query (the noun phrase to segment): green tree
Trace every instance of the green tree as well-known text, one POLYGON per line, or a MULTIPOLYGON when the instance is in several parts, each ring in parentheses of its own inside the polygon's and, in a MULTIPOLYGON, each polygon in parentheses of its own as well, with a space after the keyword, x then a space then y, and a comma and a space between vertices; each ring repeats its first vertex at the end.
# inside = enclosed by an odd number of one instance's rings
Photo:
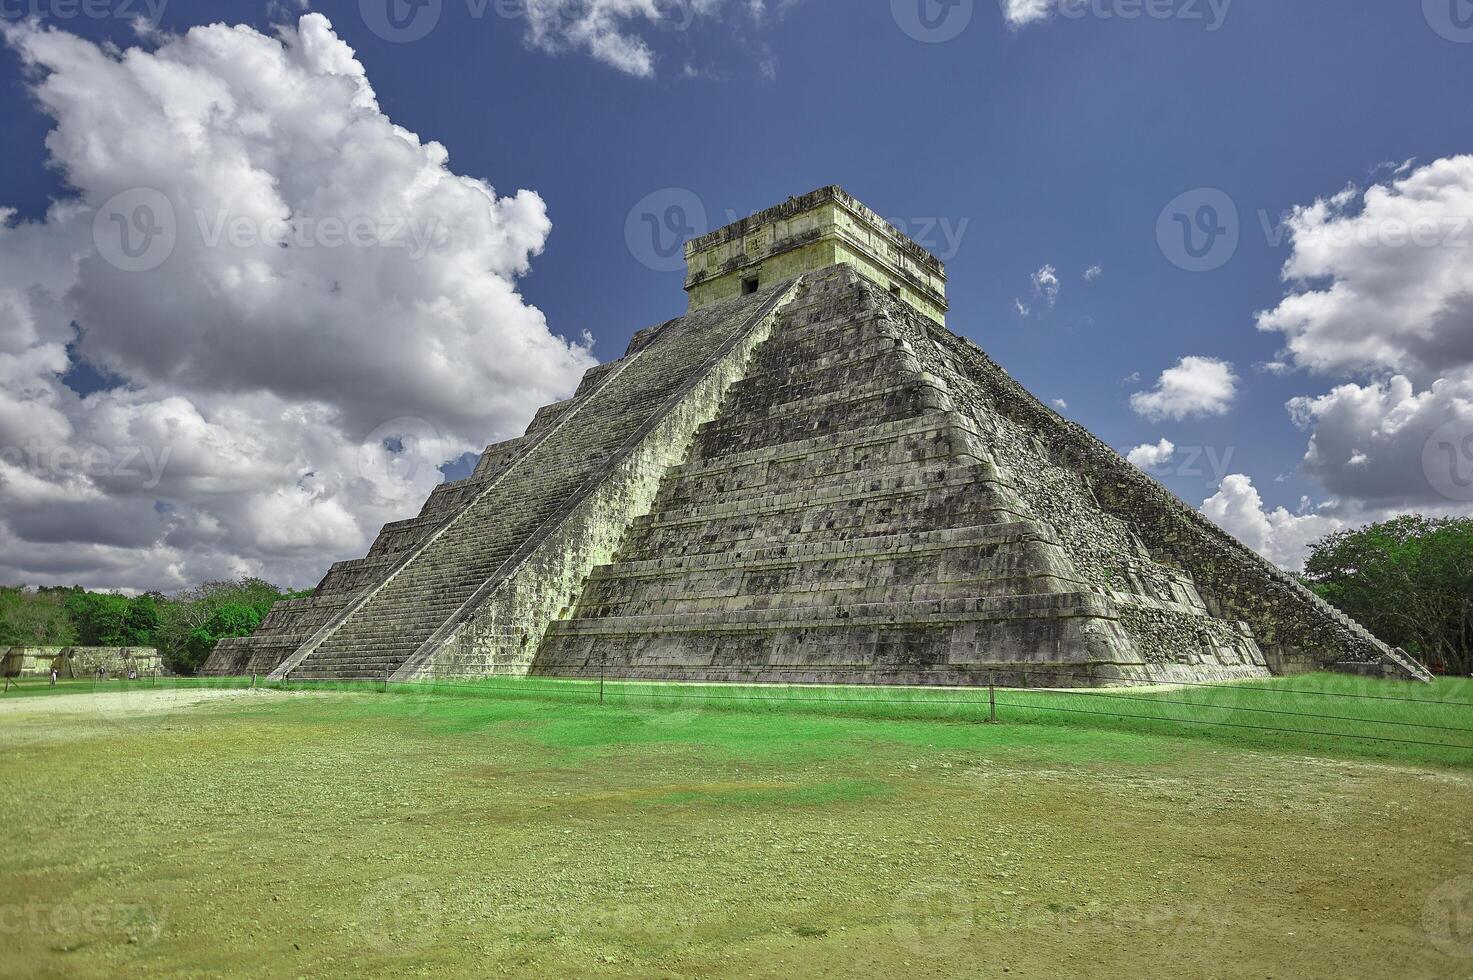
POLYGON ((78 589, 71 592, 65 600, 65 607, 76 629, 77 641, 82 646, 126 646, 126 624, 130 603, 128 597, 109 593, 94 593, 78 589))
POLYGON ((109 593, 90 592, 79 587, 44 587, 30 591, 23 586, 0 586, 0 648, 16 645, 152 646, 158 648, 167 667, 178 672, 193 673, 223 637, 250 635, 276 602, 310 593, 288 593, 258 578, 245 578, 234 581, 209 582, 167 597, 156 592, 130 597, 109 593))
POLYGON ((155 635, 161 624, 159 601, 164 597, 154 594, 145 594, 130 600, 125 614, 122 632, 125 646, 155 646, 155 635))
POLYGON ((65 646, 75 642, 76 630, 64 605, 64 595, 54 590, 29 591, 23 586, 0 587, 0 648, 15 645, 40 646, 65 646))
POLYGON ((156 643, 166 664, 180 673, 192 673, 197 670, 219 639, 228 636, 249 635, 277 601, 309 593, 285 593, 276 586, 256 578, 246 578, 241 580, 209 582, 175 594, 160 608, 161 622, 155 634, 156 643), (238 612, 232 612, 217 621, 215 615, 227 606, 250 609, 256 616, 251 623, 238 612))
POLYGON ((210 618, 202 625, 191 630, 186 646, 188 667, 191 672, 198 670, 221 638, 248 636, 259 626, 263 614, 256 606, 233 603, 226 603, 216 608, 210 618))
POLYGON ((1473 673, 1473 519, 1438 519, 1409 515, 1351 531, 1336 532, 1313 544, 1305 569, 1306 582, 1321 596, 1357 620, 1385 642, 1405 648, 1429 664, 1455 674, 1473 673))

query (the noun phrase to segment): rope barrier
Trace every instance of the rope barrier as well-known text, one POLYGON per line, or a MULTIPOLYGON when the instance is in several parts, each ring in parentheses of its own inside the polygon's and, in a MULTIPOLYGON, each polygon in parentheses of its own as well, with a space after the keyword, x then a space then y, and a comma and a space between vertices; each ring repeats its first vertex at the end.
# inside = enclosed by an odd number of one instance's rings
MULTIPOLYGON (((1044 671, 999 665, 994 672, 998 674, 1053 678, 1070 677, 1097 681, 1106 680, 1122 687, 1191 687, 1239 692, 1248 691, 1269 694, 1348 698, 1473 708, 1473 702, 1329 691, 1317 691, 1299 688, 1267 688, 1244 683, 1200 682, 1167 679, 1157 680, 1134 678, 1104 678, 1093 672, 1056 670, 1044 671)), ((728 671, 772 672, 786 670, 817 673, 843 671, 883 673, 885 669, 869 664, 822 664, 773 663, 747 667, 714 665, 695 667, 679 665, 613 665, 608 668, 607 677, 616 678, 620 672, 631 671, 669 672, 683 670, 717 672, 728 671)), ((523 667, 512 667, 489 660, 482 663, 458 661, 455 669, 441 672, 456 676, 495 676, 498 668, 506 667, 508 676, 527 676, 523 667)), ((987 667, 941 665, 961 673, 977 674, 987 672, 987 667)), ((588 679, 596 679, 596 665, 588 664, 567 668, 588 671, 588 679)), ((895 670, 914 669, 904 665, 896 665, 895 670)), ((1046 688, 1016 688, 1020 690, 1042 690, 1046 688)))
MULTIPOLYGON (((680 678, 667 675, 699 672, 769 674, 782 671, 890 673, 873 665, 776 663, 742 667, 686 667, 682 665, 582 665, 580 676, 529 675, 523 666, 461 661, 439 676, 392 685, 393 691, 437 693, 451 690, 468 694, 545 694, 584 697, 591 701, 615 700, 804 703, 923 707, 967 707, 994 718, 998 708, 1089 715, 1139 721, 1241 729, 1253 731, 1435 747, 1473 751, 1473 744, 1333 731, 1185 717, 1174 714, 1143 714, 1064 706, 1054 699, 1089 698, 1158 705, 1164 708, 1190 708, 1425 731, 1473 735, 1473 727, 1396 719, 1381 719, 1293 709, 1121 693, 1138 686, 1170 686, 1290 696, 1308 695, 1446 706, 1473 710, 1473 704, 1457 701, 1207 682, 1125 680, 1121 689, 1002 688, 1007 697, 998 697, 996 687, 974 687, 975 696, 961 696, 955 687, 874 683, 867 686, 874 691, 906 691, 909 697, 858 696, 858 691, 838 694, 839 685, 766 682, 736 678, 680 678), (731 689, 744 684, 766 689, 760 693, 739 693, 731 689), (789 692, 804 690, 820 696, 800 696, 789 692), (640 672, 663 675, 640 678, 640 672)), ((276 683, 278 687, 355 690, 371 688, 390 690, 388 669, 384 681, 321 679, 286 677, 276 683)), ((1098 675, 1074 671, 1049 671, 1004 667, 997 671, 1002 676, 1083 677, 1099 680, 1098 675)), ((984 670, 973 668, 965 671, 980 682, 984 670)), ((7 677, 6 692, 15 682, 7 677)))

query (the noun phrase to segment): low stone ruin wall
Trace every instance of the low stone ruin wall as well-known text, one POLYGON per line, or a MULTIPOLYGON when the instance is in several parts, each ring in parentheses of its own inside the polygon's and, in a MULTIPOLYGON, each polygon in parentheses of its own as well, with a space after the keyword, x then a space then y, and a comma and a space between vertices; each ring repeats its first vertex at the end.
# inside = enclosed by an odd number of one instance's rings
POLYGON ((141 676, 152 675, 162 670, 161 658, 156 648, 144 647, 87 647, 83 646, 49 647, 14 646, 5 651, 0 672, 9 677, 48 676, 54 665, 61 678, 93 678, 101 667, 108 677, 126 677, 131 669, 141 676))

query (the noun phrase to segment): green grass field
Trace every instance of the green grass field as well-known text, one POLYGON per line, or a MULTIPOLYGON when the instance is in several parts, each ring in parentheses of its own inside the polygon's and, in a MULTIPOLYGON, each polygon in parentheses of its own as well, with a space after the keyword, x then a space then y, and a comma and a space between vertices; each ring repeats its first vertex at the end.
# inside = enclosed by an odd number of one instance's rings
MULTIPOLYGON (((1473 679, 1442 679, 1435 687, 1324 674, 1233 683, 1103 689, 1085 691, 952 689, 804 685, 676 684, 612 679, 605 683, 527 677, 385 686, 382 682, 260 684, 273 690, 372 694, 387 691, 396 697, 533 699, 568 705, 595 704, 667 711, 676 718, 697 710, 750 714, 807 714, 839 717, 981 723, 995 716, 1002 724, 1080 727, 1219 741, 1244 747, 1290 750, 1328 757, 1353 757, 1473 768, 1473 679)), ((15 698, 133 690, 140 702, 165 701, 175 692, 243 688, 254 683, 247 679, 144 679, 135 682, 76 680, 50 687, 44 679, 27 678, 4 696, 15 698)))
POLYGON ((1317 675, 1234 686, 1067 693, 997 691, 999 725, 987 725, 986 691, 607 684, 601 706, 596 682, 506 681, 427 687, 261 690, 207 682, 28 682, 0 697, 9 833, 0 850, 0 976, 473 974, 524 976, 1473 976, 1473 747, 1473 684, 1396 685, 1317 675))

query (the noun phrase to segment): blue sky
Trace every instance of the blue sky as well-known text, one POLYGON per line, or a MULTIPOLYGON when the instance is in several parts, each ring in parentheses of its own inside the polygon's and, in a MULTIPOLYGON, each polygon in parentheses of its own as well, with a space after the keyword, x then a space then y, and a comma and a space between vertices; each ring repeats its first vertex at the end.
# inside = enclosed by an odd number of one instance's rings
MULTIPOLYGON (((933 0, 771 0, 757 14, 745 0, 661 3, 650 17, 614 20, 614 44, 634 40, 647 62, 614 64, 620 53, 561 33, 539 43, 518 5, 443 0, 419 39, 388 41, 372 2, 313 2, 361 63, 387 119, 448 149, 448 171, 485 181, 503 196, 525 187, 543 200, 552 230, 517 287, 554 333, 575 343, 586 330, 598 360, 619 356, 632 331, 682 312, 681 274, 650 269, 625 239, 630 212, 650 195, 692 194, 708 215, 702 230, 827 183, 840 183, 947 260, 952 329, 976 341, 1025 384, 1122 451, 1167 439, 1178 449, 1159 475, 1193 506, 1217 494, 1226 475, 1247 477, 1269 515, 1276 507, 1329 522, 1270 526, 1284 541, 1251 542, 1283 561, 1314 532, 1400 508, 1438 509, 1436 496, 1374 490, 1355 500, 1354 481, 1300 468, 1315 424, 1296 424, 1285 404, 1351 384, 1368 389, 1407 375, 1414 397, 1467 365, 1281 356, 1287 333, 1257 330, 1254 316, 1321 282, 1285 283, 1280 272, 1296 251, 1281 216, 1347 189, 1387 185, 1468 150, 1468 85, 1473 48, 1459 33, 1456 0, 1392 3, 1381 0, 1159 0, 1156 15, 1126 19, 1132 0, 1098 0, 1062 12, 1039 0, 981 0, 945 8, 933 0), (1237 212, 1238 248, 1211 271, 1184 271, 1157 239, 1164 208, 1183 193, 1191 219, 1205 188, 1223 191, 1237 212), (1146 418, 1130 402, 1184 357, 1227 361, 1235 378, 1230 399, 1182 417, 1146 418), (949 40, 917 40, 919 11, 949 40)), ((58 118, 34 99, 36 78, 13 43, 0 49, 0 136, 7 150, 1 206, 42 222, 49 200, 76 195, 76 182, 44 140, 58 118)), ((204 5, 173 0, 160 22, 171 33, 211 20, 256 27, 294 22, 299 10, 240 0, 204 5)), ((124 17, 66 17, 42 0, 4 7, 42 13, 41 25, 126 47, 140 43, 124 17)), ((237 553, 241 566, 309 577, 332 550, 362 543, 343 535, 283 558, 237 553)), ((17 576, 84 575, 86 568, 18 563, 17 576)), ((111 361, 100 343, 97 367, 125 378, 132 360, 111 361)), ((1461 418, 1467 403, 1454 401, 1442 420, 1461 418)), ((1373 453, 1368 434, 1369 466, 1400 466, 1373 453)), ((150 374, 154 387, 189 372, 150 374)))

